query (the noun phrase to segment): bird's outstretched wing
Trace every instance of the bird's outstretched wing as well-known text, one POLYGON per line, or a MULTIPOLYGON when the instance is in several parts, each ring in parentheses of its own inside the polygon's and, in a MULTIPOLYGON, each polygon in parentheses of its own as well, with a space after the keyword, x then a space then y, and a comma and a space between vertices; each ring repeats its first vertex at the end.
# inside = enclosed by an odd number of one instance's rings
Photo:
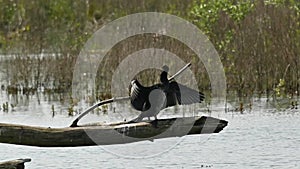
MULTIPOLYGON (((174 81, 171 81, 167 90, 165 90, 167 102, 165 107, 168 107, 173 106, 178 104, 181 105, 186 105, 196 103, 201 103, 204 99, 205 98, 203 93, 197 91, 186 86, 178 83, 174 81)), ((140 84, 137 80, 133 80, 130 85, 129 88, 130 94, 131 104, 136 110, 143 111, 147 110, 150 108, 149 95, 152 90, 162 88, 162 84, 157 84, 150 87, 145 87, 140 84)))
POLYGON ((154 85, 150 87, 145 87, 140 84, 137 80, 133 80, 130 85, 129 88, 131 104, 135 109, 140 111, 144 111, 148 109, 149 109, 150 105, 149 100, 149 95, 152 90, 155 89, 159 88, 159 85, 154 85))
POLYGON ((169 89, 167 93, 167 104, 166 106, 168 107, 176 105, 176 104, 185 105, 196 103, 201 103, 204 99, 205 98, 204 94, 200 92, 183 85, 178 83, 174 81, 172 81, 169 86, 169 89))

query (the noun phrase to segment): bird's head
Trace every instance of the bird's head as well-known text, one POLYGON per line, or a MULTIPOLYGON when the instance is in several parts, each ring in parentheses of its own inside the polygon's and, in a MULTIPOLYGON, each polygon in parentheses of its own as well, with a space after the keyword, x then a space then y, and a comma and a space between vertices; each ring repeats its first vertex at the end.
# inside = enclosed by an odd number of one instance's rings
POLYGON ((162 68, 163 71, 168 72, 169 71, 169 67, 166 65, 165 64, 162 68))

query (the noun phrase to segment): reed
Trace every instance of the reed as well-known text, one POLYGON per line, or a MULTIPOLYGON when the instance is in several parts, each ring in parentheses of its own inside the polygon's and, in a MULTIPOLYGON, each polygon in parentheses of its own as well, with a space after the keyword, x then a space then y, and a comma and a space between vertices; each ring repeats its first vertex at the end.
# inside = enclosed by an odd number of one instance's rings
MULTIPOLYGON (((154 0, 137 2, 127 1, 96 1, 88 0, 72 2, 73 1, 62 1, 25 3, 14 1, 15 7, 4 1, 0 2, 5 15, 0 18, 0 23, 7 23, 8 27, 0 26, 0 41, 2 55, 10 57, 1 61, 1 73, 4 79, 0 86, 10 94, 34 94, 38 91, 45 93, 70 93, 73 75, 72 71, 80 50, 92 33, 108 22, 119 17, 138 12, 152 11, 165 12, 183 17, 198 26, 210 39, 218 51, 225 69, 227 80, 227 91, 233 91, 239 97, 265 96, 276 99, 286 97, 299 98, 300 88, 300 41, 300 17, 299 2, 293 1, 267 1, 259 0, 244 2, 236 2, 232 0, 218 1, 201 0, 197 1, 158 1, 154 0), (18 26, 17 16, 23 21, 27 22, 18 26), (137 4, 142 4, 137 8, 137 4)), ((208 75, 202 63, 188 47, 175 39, 155 34, 145 34, 131 37, 119 43, 109 51, 98 71, 96 82, 96 88, 90 96, 95 98, 93 102, 111 97, 110 84, 113 72, 121 61, 128 55, 136 51, 147 48, 156 48, 165 49, 177 55, 186 62, 192 62, 191 70, 196 74, 199 90, 210 92, 210 83, 208 75)), ((157 82, 159 74, 158 70, 148 69, 137 75, 144 85, 149 85, 157 82)))

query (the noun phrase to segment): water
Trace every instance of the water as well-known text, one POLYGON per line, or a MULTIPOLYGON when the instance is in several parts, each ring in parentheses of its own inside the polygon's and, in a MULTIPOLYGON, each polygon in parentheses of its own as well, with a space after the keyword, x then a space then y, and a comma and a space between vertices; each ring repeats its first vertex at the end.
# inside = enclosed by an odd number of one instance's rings
MULTIPOLYGON (((4 144, 0 144, 0 161, 21 158, 32 158, 31 162, 26 164, 27 168, 41 169, 48 168, 87 168, 91 169, 106 168, 197 168, 291 168, 300 168, 300 115, 299 110, 283 110, 279 111, 274 109, 263 100, 254 102, 252 111, 248 110, 241 114, 237 112, 233 112, 223 113, 223 111, 216 111, 210 115, 228 120, 229 124, 222 132, 215 134, 191 136, 187 136, 182 138, 170 138, 151 141, 146 141, 121 145, 105 146, 98 146, 67 148, 45 148, 4 144), (160 154, 150 157, 148 152, 160 152, 160 154)), ((23 124, 39 126, 63 127, 69 125, 73 118, 69 116, 65 112, 67 105, 53 101, 49 102, 45 98, 40 100, 40 104, 37 103, 36 97, 32 97, 29 105, 17 107, 15 111, 11 111, 7 113, 0 111, 0 122, 23 124), (53 117, 50 111, 53 103, 60 112, 53 117)), ((94 114, 85 121, 96 118, 109 121, 108 116, 94 114)), ((2 92, 1 101, 7 99, 2 92)))
MULTIPOLYGON (((222 108, 214 111, 209 115, 228 120, 228 125, 224 130, 217 134, 190 136, 179 138, 172 138, 118 145, 108 146, 99 146, 64 148, 45 148, 15 145, 5 144, 0 144, 0 161, 22 158, 32 158, 31 162, 26 164, 26 168, 36 169, 61 168, 67 169, 80 168, 96 169, 103 168, 150 168, 225 168, 223 169, 234 168, 300 168, 300 114, 299 109, 289 109, 277 110, 265 100, 254 101, 252 112, 248 109, 242 114, 231 111, 225 114, 222 108)), ((12 123, 36 126, 53 127, 64 127, 70 125, 74 117, 68 115, 68 111, 69 103, 60 101, 59 96, 38 94, 29 97, 23 96, 16 97, 11 95, 6 95, 5 91, 0 91, 0 106, 7 101, 11 104, 18 106, 6 112, 0 111, 0 123, 12 123), (55 108, 55 114, 52 113, 52 104, 55 108)), ((134 118, 137 114, 133 113, 127 104, 116 104, 108 107, 108 113, 104 113, 100 111, 83 119, 83 122, 100 121, 121 121, 125 118, 129 119, 134 118)), ((201 115, 203 108, 198 108, 194 111, 187 108, 182 108, 173 111, 169 110, 163 112, 162 116, 167 116, 178 115, 178 112, 191 112, 185 116, 197 115, 201 115)), ((87 104, 83 103, 78 106, 78 111, 82 111, 82 107, 87 107, 87 104)))

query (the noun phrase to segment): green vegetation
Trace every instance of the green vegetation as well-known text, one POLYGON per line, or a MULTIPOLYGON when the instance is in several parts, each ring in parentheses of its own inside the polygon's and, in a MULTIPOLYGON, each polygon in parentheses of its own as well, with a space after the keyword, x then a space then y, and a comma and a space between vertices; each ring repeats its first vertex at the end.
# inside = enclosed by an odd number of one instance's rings
POLYGON ((278 87, 281 88, 285 87, 285 93, 291 96, 295 95, 299 95, 299 72, 300 68, 299 64, 300 60, 299 54, 300 50, 300 18, 299 1, 282 1, 278 0, 260 1, 236 1, 232 0, 214 1, 204 1, 195 2, 191 11, 191 17, 193 22, 208 35, 218 51, 221 57, 225 68, 229 89, 238 91, 239 96, 247 94, 251 95, 256 94, 265 94, 268 96, 276 90, 277 94, 273 96, 282 96, 282 90, 278 93, 278 87))
MULTIPOLYGON (((7 76, 5 84, 10 84, 7 88, 12 93, 17 90, 17 85, 22 83, 26 90, 25 94, 32 93, 42 84, 45 88, 45 92, 59 93, 68 91, 71 85, 73 67, 80 50, 91 35, 103 25, 122 16, 134 13, 150 11, 170 13, 188 20, 198 26, 210 39, 218 51, 225 69, 229 91, 236 91, 239 97, 258 95, 265 95, 269 97, 299 97, 300 81, 300 0, 261 0, 247 1, 225 0, 163 0, 79 0, 75 1, 71 0, 0 0, 0 49, 1 55, 9 56, 14 58, 1 61, 1 73, 7 76)), ((193 52, 183 44, 167 37, 148 34, 133 37, 117 44, 108 55, 119 56, 106 61, 111 64, 102 65, 104 69, 112 70, 116 68, 122 56, 144 48, 154 47, 167 49, 180 56, 186 61, 200 62, 195 57, 193 52), (148 43, 138 43, 142 40, 148 43)), ((198 74, 199 86, 202 90, 209 89, 209 79, 203 67, 191 67, 198 74)), ((107 88, 109 79, 104 79, 104 75, 100 73, 98 77, 97 95, 101 98, 109 97, 108 91, 102 90, 107 88)), ((150 83, 156 79, 148 79, 147 83, 150 83)), ((108 77, 113 74, 107 73, 108 77)))

